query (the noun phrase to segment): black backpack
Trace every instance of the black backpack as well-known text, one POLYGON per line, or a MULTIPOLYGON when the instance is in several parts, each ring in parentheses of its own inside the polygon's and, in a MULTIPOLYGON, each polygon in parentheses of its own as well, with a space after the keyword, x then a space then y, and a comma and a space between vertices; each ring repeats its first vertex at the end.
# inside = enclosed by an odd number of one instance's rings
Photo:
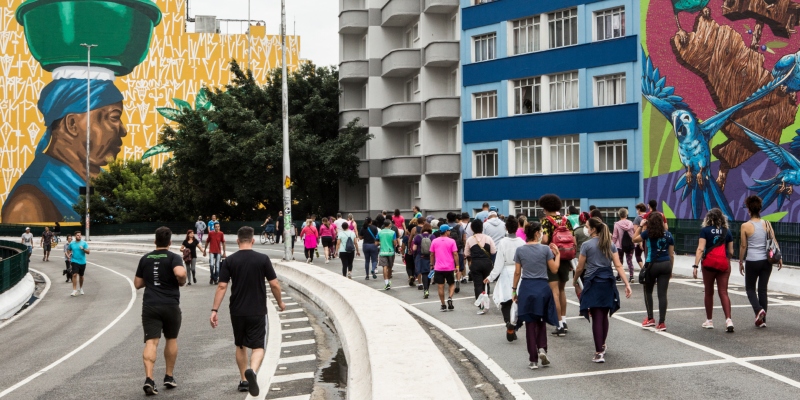
POLYGON ((623 234, 621 240, 621 248, 624 253, 629 253, 634 250, 634 244, 631 237, 627 231, 623 231, 623 234))
POLYGON ((463 228, 459 223, 455 223, 451 230, 450 238, 456 242, 457 248, 459 253, 463 253, 464 249, 463 234, 463 228))

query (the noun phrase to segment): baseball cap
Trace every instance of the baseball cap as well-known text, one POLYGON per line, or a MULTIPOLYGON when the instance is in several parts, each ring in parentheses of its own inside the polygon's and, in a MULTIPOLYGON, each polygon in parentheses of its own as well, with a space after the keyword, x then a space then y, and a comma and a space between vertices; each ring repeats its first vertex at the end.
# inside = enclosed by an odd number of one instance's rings
POLYGON ((31 228, 30 227, 26 227, 25 230, 30 230, 31 228))
POLYGON ((492 206, 489 208, 489 212, 497 212, 498 210, 498 208, 494 206, 492 206))
POLYGON ((434 220, 434 216, 433 215, 429 215, 426 217, 426 221, 429 223, 430 223, 434 220))
POLYGON ((445 232, 450 230, 451 228, 448 224, 444 224, 439 227, 440 232, 444 233, 445 232))

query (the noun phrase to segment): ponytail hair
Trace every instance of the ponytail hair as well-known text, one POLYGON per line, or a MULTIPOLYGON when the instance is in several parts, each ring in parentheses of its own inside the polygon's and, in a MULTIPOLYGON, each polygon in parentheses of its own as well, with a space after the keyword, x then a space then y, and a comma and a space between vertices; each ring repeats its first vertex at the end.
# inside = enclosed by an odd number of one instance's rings
POLYGON ((603 255, 609 260, 613 260, 613 254, 611 250, 612 242, 612 238, 607 225, 599 218, 595 217, 589 220, 589 226, 596 231, 598 239, 598 245, 603 255))

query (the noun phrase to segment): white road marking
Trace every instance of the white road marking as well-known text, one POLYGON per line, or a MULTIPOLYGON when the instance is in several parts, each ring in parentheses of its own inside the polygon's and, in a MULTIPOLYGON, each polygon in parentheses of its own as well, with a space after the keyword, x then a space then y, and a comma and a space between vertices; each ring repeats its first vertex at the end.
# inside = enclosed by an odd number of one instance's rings
MULTIPOLYGON (((291 306, 298 305, 298 303, 294 302, 296 303, 284 303, 285 306, 291 306)), ((272 302, 276 304, 277 303, 273 298, 272 302)))
MULTIPOLYGON (((415 303, 409 305, 414 306, 426 304, 438 304, 442 303, 438 300, 433 300, 435 301, 430 301, 415 303)), ((470 297, 461 297, 463 298, 459 298, 453 299, 453 301, 466 300, 474 300, 472 301, 476 300, 470 297)))
POLYGON ((292 357, 288 357, 279 359, 278 364, 285 364, 303 362, 316 360, 316 355, 314 354, 310 354, 312 355, 305 355, 292 357))
POLYGON ((285 319, 279 321, 282 323, 301 322, 309 321, 308 317, 301 317, 303 318, 285 319))
MULTIPOLYGON (((269 387, 276 370, 281 353, 282 333, 282 329, 281 325, 283 321, 277 316, 277 307, 273 305, 267 307, 268 315, 267 314, 268 325, 266 349, 264 357, 258 371, 257 380, 260 387, 269 387)), ((253 397, 248 394, 247 399, 253 399, 262 400, 267 396, 267 391, 261 391, 258 397, 253 397)))
POLYGON ((91 344, 104 334, 120 321, 131 309, 136 299, 136 290, 132 281, 126 276, 112 269, 92 262, 87 263, 99 267, 122 277, 128 282, 131 290, 131 298, 125 310, 120 314, 109 324, 91 338, 70 352, 54 362, 12 386, 0 393, 0 398, 9 394, 64 362, 91 344))
POLYGON ((282 311, 277 314, 282 315, 293 313, 301 313, 305 312, 305 310, 301 308, 297 308, 299 309, 294 309, 282 311))
POLYGON ((41 275, 45 280, 45 287, 37 300, 33 304, 29 305, 26 309, 19 312, 4 322, 0 324, 0 329, 1 329, 17 319, 21 317, 29 312, 41 302, 49 290, 51 286, 51 281, 47 275, 39 271, 29 267, 29 271, 33 271, 41 275))
POLYGON ((302 328, 299 328, 283 330, 282 333, 286 334, 290 334, 304 332, 313 331, 313 328, 311 327, 306 327, 302 328))
POLYGON ((308 395, 302 395, 286 397, 276 398, 272 400, 310 400, 311 395, 310 394, 308 395))
POLYGON ((297 380, 306 379, 313 379, 315 375, 313 372, 302 372, 304 373, 299 373, 274 376, 271 383, 280 383, 297 380))
POLYGON ((293 347, 305 345, 312 344, 316 343, 314 339, 306 339, 308 340, 303 340, 286 342, 282 342, 281 347, 284 348, 289 347, 293 347))

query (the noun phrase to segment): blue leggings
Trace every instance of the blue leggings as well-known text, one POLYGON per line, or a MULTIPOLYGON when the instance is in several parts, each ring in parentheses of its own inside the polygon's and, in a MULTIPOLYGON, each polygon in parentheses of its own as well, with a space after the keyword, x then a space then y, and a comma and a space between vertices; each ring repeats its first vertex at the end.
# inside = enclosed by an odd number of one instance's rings
POLYGON ((378 258, 379 251, 377 245, 370 243, 364 243, 362 249, 364 254, 365 262, 365 269, 366 275, 370 275, 370 263, 371 265, 371 270, 374 274, 377 268, 378 258))

